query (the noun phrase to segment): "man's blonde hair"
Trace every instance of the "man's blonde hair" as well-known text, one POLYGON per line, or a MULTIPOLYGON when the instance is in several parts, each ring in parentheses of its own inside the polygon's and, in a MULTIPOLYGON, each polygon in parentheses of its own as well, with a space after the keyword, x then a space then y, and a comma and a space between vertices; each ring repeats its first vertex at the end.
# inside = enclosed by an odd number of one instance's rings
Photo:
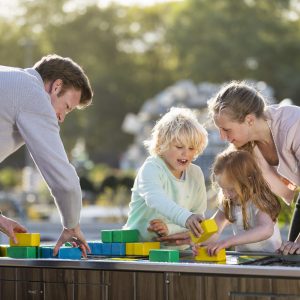
POLYGON ((176 141, 186 145, 188 145, 196 149, 196 153, 195 158, 203 152, 207 145, 208 141, 207 132, 203 126, 199 122, 194 112, 190 109, 186 108, 182 108, 172 107, 156 124, 152 130, 151 138, 145 141, 144 143, 150 154, 155 156, 159 156, 163 153, 170 148, 170 144, 174 141, 176 141))

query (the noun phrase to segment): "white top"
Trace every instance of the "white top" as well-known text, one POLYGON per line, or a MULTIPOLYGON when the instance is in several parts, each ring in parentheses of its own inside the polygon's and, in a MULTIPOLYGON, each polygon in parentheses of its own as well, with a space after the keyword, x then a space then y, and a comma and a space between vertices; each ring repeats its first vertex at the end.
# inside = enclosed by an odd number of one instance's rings
MULTIPOLYGON (((236 246, 236 251, 253 251, 270 252, 274 252, 280 247, 282 242, 280 233, 277 221, 274 225, 274 231, 272 236, 266 240, 260 241, 261 242, 252 243, 241 245, 236 246)), ((233 216, 236 221, 232 224, 233 234, 236 235, 242 233, 246 231, 243 225, 243 219, 241 206, 234 206, 233 212, 233 216)), ((248 201, 247 206, 247 214, 250 228, 254 228, 256 226, 255 219, 256 221, 256 216, 259 210, 251 201, 248 201)), ((222 207, 218 208, 223 211, 222 207)))

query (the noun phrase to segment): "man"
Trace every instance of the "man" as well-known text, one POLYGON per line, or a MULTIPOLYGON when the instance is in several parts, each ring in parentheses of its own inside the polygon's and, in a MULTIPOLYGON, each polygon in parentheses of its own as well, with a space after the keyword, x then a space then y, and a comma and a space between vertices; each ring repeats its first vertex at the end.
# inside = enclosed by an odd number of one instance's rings
MULTIPOLYGON (((54 249, 54 256, 66 241, 75 241, 82 251, 85 258, 89 247, 80 229, 79 223, 82 197, 79 180, 75 170, 69 162, 59 134, 59 123, 63 122, 66 115, 75 108, 82 108, 88 106, 92 100, 92 90, 88 79, 81 67, 69 58, 64 58, 57 55, 49 55, 44 57, 31 68, 23 69, 1 66, 0 67, 0 162, 14 152, 25 143, 35 163, 46 182, 55 201, 61 216, 63 229, 54 249)), ((15 232, 26 232, 26 228, 13 220, 0 215, 0 230, 16 241, 15 232)))

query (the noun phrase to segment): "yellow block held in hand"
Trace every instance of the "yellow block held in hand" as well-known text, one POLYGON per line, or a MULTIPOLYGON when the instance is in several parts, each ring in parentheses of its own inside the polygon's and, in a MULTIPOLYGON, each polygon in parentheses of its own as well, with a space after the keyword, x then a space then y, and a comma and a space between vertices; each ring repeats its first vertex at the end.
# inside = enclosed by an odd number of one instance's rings
POLYGON ((40 233, 15 233, 18 243, 16 244, 14 243, 12 239, 10 239, 10 246, 39 246, 40 244, 40 233))
POLYGON ((207 248, 205 247, 199 247, 198 250, 198 255, 195 256, 195 260, 200 261, 213 261, 211 262, 217 261, 217 262, 221 261, 225 261, 226 259, 226 253, 225 249, 221 249, 218 253, 217 255, 209 256, 207 252, 207 248))
POLYGON ((200 237, 197 237, 192 234, 194 233, 190 233, 191 241, 195 244, 200 243, 205 241, 218 231, 218 227, 214 219, 207 219, 200 222, 200 226, 201 226, 204 232, 200 237))

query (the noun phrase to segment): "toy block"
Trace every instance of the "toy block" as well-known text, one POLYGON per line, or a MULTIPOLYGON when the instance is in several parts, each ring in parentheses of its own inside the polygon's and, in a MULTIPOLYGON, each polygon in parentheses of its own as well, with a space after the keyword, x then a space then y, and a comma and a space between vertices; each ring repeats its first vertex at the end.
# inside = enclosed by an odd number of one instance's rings
POLYGON ((112 236, 113 242, 118 243, 130 243, 138 242, 139 240, 139 234, 138 230, 134 229, 130 230, 131 229, 126 230, 124 229, 122 230, 115 230, 112 232, 112 236))
POLYGON ((112 251, 112 243, 102 243, 102 253, 100 254, 105 255, 111 255, 112 251))
POLYGON ((101 233, 101 239, 103 243, 112 243, 113 241, 113 231, 111 230, 102 230, 101 233))
POLYGON ((126 245, 126 255, 134 255, 134 245, 137 243, 128 243, 124 244, 126 245))
POLYGON ((9 245, 0 245, 0 256, 2 257, 6 257, 7 255, 7 247, 8 249, 9 245))
POLYGON ((194 233, 190 233, 191 241, 195 244, 200 243, 205 241, 218 231, 218 228, 216 223, 214 219, 209 219, 205 220, 204 219, 201 223, 200 221, 200 226, 201 226, 204 232, 200 237, 197 237, 192 234, 194 233))
POLYGON ((7 256, 13 258, 37 258, 37 247, 18 246, 12 246, 7 248, 7 256))
POLYGON ((149 253, 149 261, 154 262, 179 262, 179 250, 158 249, 157 249, 151 249, 149 253))
POLYGON ((125 243, 112 243, 111 246, 111 253, 112 255, 121 256, 125 255, 126 251, 125 243))
POLYGON ((103 243, 96 241, 89 241, 88 244, 91 250, 91 253, 89 254, 96 255, 101 255, 102 253, 102 245, 103 243))
POLYGON ((39 258, 56 258, 53 255, 54 246, 40 246, 39 249, 39 258))
POLYGON ((40 244, 40 233, 15 233, 18 243, 16 244, 14 243, 12 239, 10 239, 10 246, 25 246, 32 247, 39 246, 40 244))
POLYGON ((148 256, 151 249, 160 249, 160 242, 146 242, 142 243, 134 243, 134 255, 146 255, 148 256))
POLYGON ((64 247, 64 246, 60 248, 58 252, 57 258, 62 259, 76 259, 80 260, 82 255, 80 248, 74 247, 64 247))
POLYGON ((217 255, 209 256, 207 252, 207 247, 199 247, 198 249, 198 253, 195 257, 195 260, 200 261, 225 261, 226 259, 226 253, 225 249, 221 249, 218 253, 217 255))
POLYGON ((66 247, 73 247, 72 243, 71 242, 67 242, 63 245, 66 247))

